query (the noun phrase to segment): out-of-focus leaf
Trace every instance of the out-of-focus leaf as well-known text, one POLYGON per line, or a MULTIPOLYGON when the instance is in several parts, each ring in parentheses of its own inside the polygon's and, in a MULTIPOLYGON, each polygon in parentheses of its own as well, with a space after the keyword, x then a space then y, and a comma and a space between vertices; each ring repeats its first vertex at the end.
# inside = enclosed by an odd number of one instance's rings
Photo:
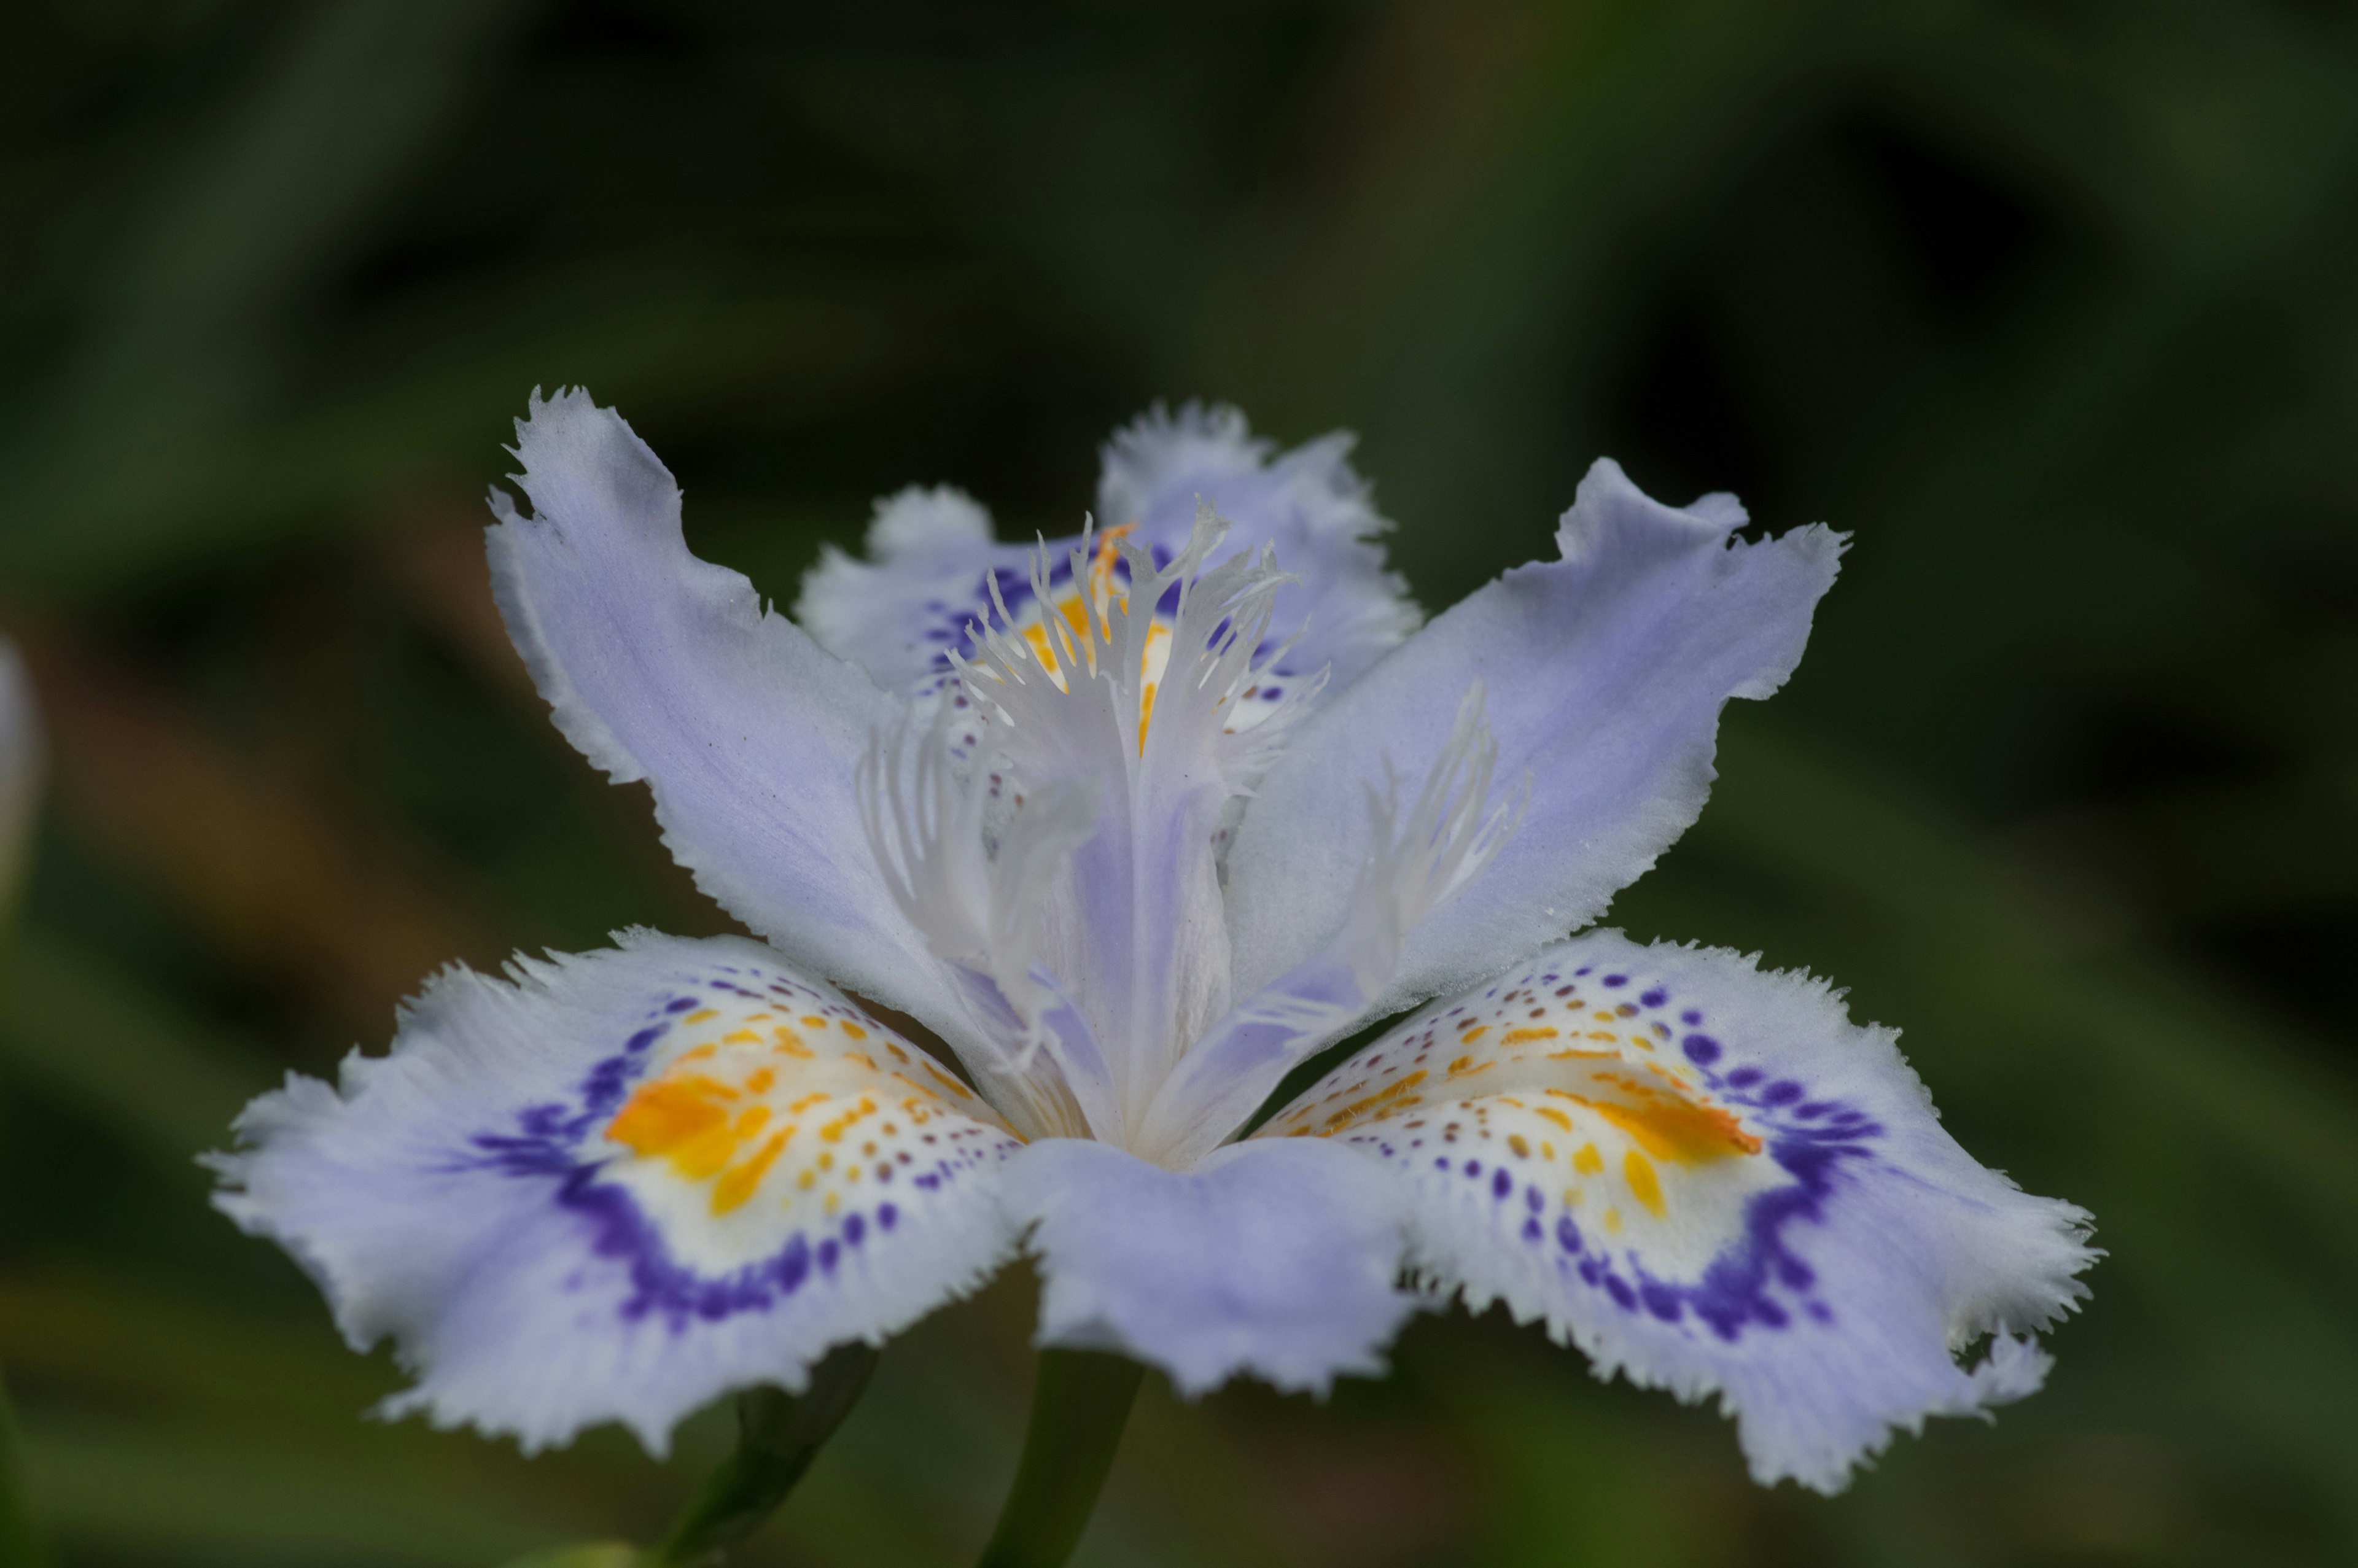
POLYGON ((157 136, 103 260, 77 276, 79 297, 62 307, 80 318, 84 335, 50 396, 27 404, 5 450, 11 546, 19 568, 58 541, 99 532, 121 546, 135 543, 167 498, 209 464, 217 444, 274 391, 271 340, 294 329, 290 306, 376 214, 384 193, 444 126, 452 105, 525 7, 507 0, 338 0, 295 15, 250 87, 157 136))
POLYGON ((27 1421, 32 1497, 68 1551, 85 1555, 167 1555, 175 1562, 314 1567, 322 1563, 463 1567, 497 1562, 552 1532, 552 1528, 493 1489, 470 1494, 446 1477, 374 1475, 363 1467, 323 1463, 299 1444, 228 1442, 200 1429, 175 1431, 146 1422, 69 1422, 35 1416, 27 1421))
POLYGON ((101 1119, 131 1133, 168 1165, 183 1168, 197 1152, 225 1144, 230 1122, 249 1098, 269 1087, 268 1076, 248 1047, 204 1035, 143 992, 138 980, 34 926, 17 935, 0 990, 0 1061, 10 1077, 31 1077, 82 1104, 101 1119))

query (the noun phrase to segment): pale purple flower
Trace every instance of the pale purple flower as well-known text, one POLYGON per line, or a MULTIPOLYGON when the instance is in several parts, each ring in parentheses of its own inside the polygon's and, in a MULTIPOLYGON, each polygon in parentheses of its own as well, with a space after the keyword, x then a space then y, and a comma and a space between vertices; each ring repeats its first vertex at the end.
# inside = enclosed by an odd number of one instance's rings
POLYGON ((1775 691, 1796 664, 1842 542, 1821 526, 1747 544, 1732 497, 1666 508, 1600 461, 1555 533, 1559 557, 1512 570, 1420 629, 1340 438, 1276 456, 1229 410, 1152 414, 1109 445, 1096 530, 1036 547, 995 543, 983 510, 956 491, 908 491, 879 505, 865 562, 830 554, 789 620, 685 546, 675 481, 619 416, 575 391, 533 406, 516 445, 532 517, 494 492, 491 564, 506 621, 566 736, 618 783, 646 781, 672 853, 764 943, 628 933, 601 953, 440 975, 406 1014, 390 1055, 348 1059, 341 1088, 297 1078, 246 1112, 222 1205, 310 1268, 355 1346, 392 1334, 418 1382, 394 1405, 546 1445, 616 1419, 659 1449, 682 1414, 729 1389, 801 1382, 829 1345, 887 1336, 1030 1249, 1044 1275, 1040 1343, 1128 1352, 1193 1394, 1245 1373, 1295 1390, 1380 1369, 1386 1343, 1418 1306, 1500 1302, 1613 1371, 1731 1410, 1755 1476, 1833 1490, 1890 1432, 2030 1392, 2048 1363, 2028 1338, 2083 1295, 2086 1216, 1981 1168, 1945 1132, 1887 1029, 1855 1026, 1825 984, 1721 951, 1637 942, 1585 927, 1694 819, 1706 796, 1720 707, 1775 691), (1355 1029, 1426 1003, 1244 1138, 1237 1136, 1291 1069, 1355 1029), (861 1009, 849 991, 918 1018, 949 1044, 972 1088, 861 1009))

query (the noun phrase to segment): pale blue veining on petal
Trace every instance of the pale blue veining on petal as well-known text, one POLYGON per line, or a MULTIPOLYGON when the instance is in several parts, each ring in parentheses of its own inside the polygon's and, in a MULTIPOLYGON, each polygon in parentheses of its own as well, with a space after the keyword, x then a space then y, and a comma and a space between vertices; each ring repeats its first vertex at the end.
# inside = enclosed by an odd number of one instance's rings
POLYGON ((1476 1311, 1496 1301, 1585 1350, 1598 1368, 1693 1400, 1718 1392, 1758 1477, 1839 1490, 1858 1461, 1929 1415, 1973 1413, 2035 1390, 2048 1359, 2027 1341, 2087 1294, 2075 1277, 2093 1260, 2083 1210, 2027 1194, 1973 1160, 1944 1130, 1887 1030, 1855 1026, 1825 984, 1719 951, 1638 943, 1601 931, 1550 948, 1482 989, 1433 1004, 1368 1047, 1271 1121, 1262 1138, 1341 1144, 1396 1174, 1413 1204, 1412 1260, 1442 1292, 1461 1292, 1476 1311))
POLYGON ((1347 460, 1355 438, 1337 431, 1279 455, 1271 442, 1252 438, 1243 415, 1231 406, 1187 404, 1173 414, 1158 407, 1117 434, 1106 446, 1099 491, 1101 525, 1135 521, 1158 542, 1182 539, 1200 501, 1234 524, 1226 546, 1238 552, 1274 547, 1281 565, 1299 579, 1279 590, 1271 634, 1295 642, 1280 672, 1298 676, 1326 669, 1331 691, 1349 686, 1379 657, 1415 631, 1421 619, 1401 577, 1387 569, 1379 538, 1393 526, 1373 509, 1369 487, 1347 460))
POLYGON ((961 1012, 914 929, 887 893, 862 831, 855 772, 874 731, 897 720, 901 704, 763 604, 742 575, 696 558, 684 543, 677 483, 619 416, 578 389, 533 404, 515 447, 535 514, 525 518, 496 491, 489 545, 494 589, 510 632, 565 735, 617 783, 647 782, 668 847, 705 891, 750 926, 831 979, 919 1017, 955 1039, 964 1033, 961 1012))
POLYGON ((1304 722, 1292 748, 1262 781, 1230 855, 1228 911, 1238 958, 1237 992, 1246 996, 1325 946, 1342 927, 1371 831, 1367 815, 1342 805, 1391 770, 1420 777, 1447 743, 1454 714, 1472 683, 1483 683, 1502 777, 1531 773, 1531 801, 1512 845, 1473 887, 1409 934, 1399 971, 1373 1015, 1465 984, 1592 920, 1696 817, 1710 786, 1717 716, 1729 697, 1766 697, 1799 660, 1815 603, 1833 579, 1841 538, 1815 525, 1753 545, 1729 538, 1743 514, 1725 496, 1681 512, 1648 500, 1607 460, 1592 469, 1557 535, 1562 558, 1513 569, 1447 611, 1304 722))
POLYGON ((1768 695, 1792 669, 1841 547, 1822 527, 1745 545, 1732 498, 1661 507, 1600 462, 1561 524, 1560 558, 1512 571, 1423 629, 1373 540, 1383 527, 1336 437, 1280 455, 1228 408, 1155 411, 1108 444, 1098 533, 1037 548, 995 543, 980 506, 951 489, 905 491, 880 505, 864 562, 831 554, 806 582, 798 629, 685 547, 674 481, 616 415, 568 393, 518 427, 531 518, 496 496, 492 568, 507 622, 567 736, 620 782, 648 781, 670 846, 708 891, 780 946, 632 935, 619 951, 519 967, 514 984, 449 973, 406 1014, 391 1056, 348 1061, 341 1088, 298 1079, 248 1108, 221 1206, 311 1269, 356 1346, 394 1335, 419 1384, 395 1405, 546 1444, 616 1418, 658 1446, 679 1414, 726 1389, 797 1379, 831 1343, 882 1336, 983 1277, 1024 1238, 1044 1272, 1041 1343, 1124 1351, 1194 1394, 1240 1374, 1310 1390, 1368 1371, 1416 1303, 1398 1276, 1543 1321, 1600 1367, 1730 1408, 1757 1475, 1833 1489, 1892 1430, 2029 1392, 2047 1364, 2028 1338, 2083 1293, 2085 1215, 2017 1192, 1949 1140, 1885 1032, 1853 1027, 1823 985, 1717 954, 1562 934, 1593 918, 1701 809, 1724 701, 1768 695), (1248 1141, 1221 1145, 1285 1070, 1360 1020, 1471 982, 1356 1056, 1248 1141), (827 983, 912 1011, 951 1040, 982 1099, 827 983))
POLYGON ((512 983, 453 968, 407 1009, 390 1054, 348 1058, 338 1087, 299 1076, 247 1108, 237 1127, 246 1150, 214 1160, 225 1184, 217 1203, 246 1229, 281 1241, 319 1281, 355 1349, 390 1336, 417 1384, 389 1407, 518 1437, 528 1449, 568 1441, 585 1425, 619 1420, 660 1453, 676 1421, 719 1393, 763 1382, 800 1388, 808 1366, 835 1343, 881 1339, 981 1281, 1008 1256, 1013 1238, 995 1194, 1001 1159, 1017 1142, 990 1111, 838 993, 741 937, 693 941, 637 932, 617 950, 516 965, 512 983), (637 1155, 612 1132, 637 1091, 668 1074, 716 1082, 708 1098, 736 1119, 766 1099, 779 1113, 746 1135, 728 1167, 707 1171, 679 1127, 659 1128, 690 1163, 637 1155), (803 1124, 788 1134, 787 1107, 800 1104, 803 1124))
POLYGON ((1184 1172, 1167 1171, 1106 1144, 1060 1140, 1033 1144, 1008 1163, 1004 1193, 1014 1223, 1033 1226, 1030 1243, 1044 1275, 1040 1344, 1126 1353, 1164 1370, 1183 1395, 1200 1394, 1248 1373, 1283 1388, 1324 1391, 1336 1374, 1380 1372, 1383 1348, 1417 1303, 1394 1283, 1402 1243, 1400 1200, 1380 1171, 1330 1145, 1232 1145, 1184 1172))
MULTIPOLYGON (((1273 546, 1294 580, 1280 589, 1268 633, 1271 649, 1293 644, 1272 666, 1270 697, 1325 668, 1334 684, 1346 684, 1416 627, 1418 616, 1398 575, 1386 570, 1377 536, 1389 529, 1348 461, 1349 438, 1335 434, 1282 454, 1250 433, 1236 410, 1188 405, 1174 415, 1158 408, 1119 433, 1107 446, 1097 523, 1106 532, 1128 525, 1160 566, 1187 546, 1200 499, 1232 525, 1220 551, 1206 566, 1273 546)), ((1034 545, 992 542, 988 515, 966 495, 946 488, 907 490, 880 503, 868 537, 868 561, 830 549, 806 580, 795 615, 825 646, 862 665, 887 689, 912 694, 936 689, 949 676, 951 654, 973 651, 967 629, 993 620, 993 586, 1011 611, 1037 612, 1031 576, 1034 545)), ((1066 536, 1047 540, 1050 592, 1070 591, 1066 536)))

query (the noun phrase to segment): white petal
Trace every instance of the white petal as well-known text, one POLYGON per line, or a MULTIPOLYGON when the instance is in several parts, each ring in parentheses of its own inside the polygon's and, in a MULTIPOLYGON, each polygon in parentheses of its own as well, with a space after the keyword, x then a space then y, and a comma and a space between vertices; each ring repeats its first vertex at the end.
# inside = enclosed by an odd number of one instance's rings
POLYGON ((682 537, 679 492, 670 474, 622 419, 577 389, 532 405, 515 447, 536 515, 525 519, 495 491, 489 544, 495 589, 509 629, 566 736, 618 783, 648 782, 668 846, 705 891, 748 925, 831 979, 912 1013, 958 1039, 963 1021, 942 972, 884 887, 861 827, 854 773, 873 732, 899 719, 901 705, 782 617, 766 612, 744 577, 692 557, 682 537))
POLYGON ((1248 1372, 1288 1390, 1325 1390, 1337 1373, 1380 1373, 1383 1348, 1417 1303, 1395 1285, 1402 1245, 1401 1199, 1390 1182, 1344 1150, 1322 1144, 1231 1145, 1184 1173, 1162 1169, 1103 1143, 1059 1140, 1033 1143, 1008 1163, 1005 1198, 1016 1224, 1037 1224, 1030 1242, 1044 1278, 1039 1342, 1044 1346, 1119 1351, 1163 1369, 1182 1393, 1193 1396, 1248 1372))
POLYGON ((1264 1102, 1289 1071, 1347 1031, 1392 983, 1409 932, 1476 878, 1510 839, 1523 802, 1513 794, 1494 803, 1491 786, 1496 748, 1482 719, 1478 685, 1462 706, 1449 746, 1404 813, 1395 789, 1368 795, 1374 841, 1359 870, 1343 931, 1327 948, 1241 1001, 1190 1046, 1158 1090, 1130 1147, 1166 1163, 1183 1168, 1224 1141, 1264 1102))
POLYGON ((1974 1413, 2036 1389, 2047 1359, 2017 1336, 2045 1327, 2087 1292, 2072 1277, 2093 1261, 2083 1210, 2022 1193, 1950 1139, 1887 1030, 1851 1025, 1835 993, 1804 975, 1767 973, 1729 953, 1636 944, 1607 931, 1555 946, 1484 990, 1431 1006, 1337 1069, 1257 1135, 1330 1138, 1392 1168, 1415 1191, 1414 1264, 1477 1310, 1496 1301, 1582 1346, 1598 1368, 1693 1400, 1718 1390, 1758 1477, 1837 1491, 1857 1462, 1931 1413, 1974 1413), (1986 1361, 1969 1370, 1956 1357, 1984 1335, 1996 1334, 1986 1361))
POLYGON ((1250 437, 1243 414, 1231 406, 1188 404, 1173 415, 1158 407, 1114 436, 1106 448, 1099 490, 1100 521, 1108 524, 1137 523, 1147 538, 1175 549, 1201 503, 1232 524, 1227 547, 1238 554, 1272 546, 1279 565, 1300 579, 1279 592, 1272 626, 1276 637, 1296 639, 1278 674, 1298 679, 1325 670, 1331 690, 1347 686, 1417 626, 1420 617, 1400 576, 1386 569, 1379 537, 1392 526, 1372 508, 1368 486, 1349 465, 1353 437, 1338 431, 1271 459, 1272 443, 1250 437))
POLYGON ((1558 530, 1562 559, 1519 568, 1455 606, 1305 721, 1257 790, 1230 852, 1228 909, 1237 958, 1236 992, 1247 996, 1327 946, 1343 928, 1373 830, 1365 814, 1337 807, 1390 776, 1420 777, 1447 748, 1466 691, 1482 684, 1501 780, 1531 777, 1531 801, 1509 849, 1460 895, 1407 935, 1398 973, 1371 1016, 1459 988, 1591 920, 1696 817, 1710 786, 1717 714, 1729 697, 1767 697, 1799 661, 1815 603, 1833 579, 1840 540, 1823 528, 1804 528, 1757 546, 1729 542, 1742 512, 1723 496, 1682 512, 1649 501, 1609 462, 1598 463, 1558 530))
POLYGON ((965 622, 988 608, 977 596, 989 562, 1008 552, 993 544, 989 514, 965 492, 945 486, 928 490, 914 486, 879 503, 866 539, 871 565, 829 546, 804 582, 795 616, 823 647, 860 665, 885 690, 912 695, 930 689, 948 675, 947 651, 963 645, 965 622))
MULTIPOLYGON (((1087 535, 1065 567, 1089 592, 1076 617, 1025 628, 997 604, 972 661, 958 658, 959 694, 983 720, 969 792, 1000 783, 1036 802, 1055 788, 1092 803, 1093 827, 1038 884, 1038 953, 1101 1044, 1127 1125, 1138 1123, 1178 1050, 1228 1008, 1228 954, 1217 862, 1217 827, 1318 687, 1313 680, 1272 706, 1246 699, 1265 671, 1262 648, 1281 574, 1262 557, 1233 556, 1209 569, 1226 524, 1204 509, 1185 549, 1165 563, 1130 540, 1109 537, 1094 551, 1087 535), (1232 723, 1241 702, 1259 720, 1239 731, 1232 723)), ((1031 573, 1036 598, 1048 593, 1048 553, 1043 549, 1031 573)))
MULTIPOLYGON (((1419 617, 1374 540, 1390 526, 1369 505, 1367 485, 1349 468, 1349 438, 1333 435, 1281 455, 1248 433, 1241 414, 1190 405, 1174 416, 1157 409, 1115 436, 1106 448, 1099 524, 1122 528, 1160 564, 1173 560, 1189 543, 1199 498, 1233 524, 1222 550, 1207 566, 1274 546, 1280 566, 1295 577, 1277 593, 1269 648, 1295 640, 1256 697, 1272 703, 1325 669, 1336 684, 1353 679, 1415 627, 1419 617)), ((968 629, 994 620, 993 585, 1020 624, 1038 624, 1051 612, 1032 592, 1033 545, 992 543, 987 516, 970 498, 946 489, 906 491, 881 503, 868 539, 869 562, 830 551, 805 582, 795 616, 825 647, 860 663, 886 689, 909 695, 932 691, 949 677, 951 653, 973 654, 968 629)), ((1049 599, 1068 611, 1078 591, 1062 568, 1076 537, 1048 540, 1049 599)))
POLYGON ((340 1088, 300 1076, 251 1106, 237 1125, 247 1150, 215 1159, 226 1186, 216 1202, 245 1228, 285 1244, 320 1284, 356 1349, 391 1335, 418 1383, 390 1407, 518 1436, 528 1449, 566 1442, 587 1424, 620 1420, 659 1453, 676 1420, 718 1394, 763 1382, 800 1389, 809 1366, 835 1343, 879 1340, 979 1282, 1010 1254, 1013 1235, 997 1198, 1001 1160, 1019 1144, 994 1115, 946 1072, 831 989, 741 937, 692 941, 638 932, 618 950, 518 965, 513 984, 450 969, 406 1011, 390 1055, 348 1058, 340 1088))

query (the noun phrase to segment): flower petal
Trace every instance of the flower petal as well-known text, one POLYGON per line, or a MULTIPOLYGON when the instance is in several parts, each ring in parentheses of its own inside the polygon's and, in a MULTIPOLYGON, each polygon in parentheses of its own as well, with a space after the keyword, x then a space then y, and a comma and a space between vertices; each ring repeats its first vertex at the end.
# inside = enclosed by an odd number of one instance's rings
POLYGON ((1411 1261, 1477 1311, 1496 1301, 1586 1350, 1599 1368, 1693 1400, 1718 1390, 1758 1479, 1839 1490, 1854 1465, 1931 1413, 1973 1413, 2037 1389, 2048 1362, 2027 1340, 2087 1294, 2072 1277, 2093 1262, 2084 1210, 2025 1194, 1968 1156, 1945 1131, 1887 1029, 1855 1027, 1824 983, 1719 951, 1637 943, 1604 931, 1551 948, 1487 989, 1429 1007, 1329 1075, 1255 1136, 1329 1138, 1394 1168, 1417 1194, 1411 1261), (1986 1361, 1968 1371, 1954 1357, 1984 1334, 1996 1335, 1986 1361))
POLYGON ((1416 628, 1421 618, 1400 575, 1385 569, 1383 549, 1373 540, 1392 526, 1370 504, 1369 487, 1347 461, 1355 438, 1337 431, 1271 459, 1272 442, 1251 437, 1244 416, 1232 406, 1187 404, 1173 415, 1157 406, 1108 442, 1099 489, 1102 521, 1112 525, 1136 522, 1149 540, 1174 551, 1184 543, 1200 500, 1232 524, 1226 548, 1235 554, 1273 546, 1278 565, 1301 579, 1279 590, 1271 635, 1299 638, 1277 673, 1301 678, 1326 669, 1330 691, 1344 688, 1416 628))
POLYGON ((1015 1137, 957 1080, 834 991, 742 937, 694 941, 639 932, 594 955, 515 963, 513 984, 453 968, 407 1010, 389 1056, 347 1058, 340 1088, 300 1076, 250 1106, 237 1125, 247 1150, 215 1159, 226 1184, 216 1203, 247 1230, 280 1240, 315 1276, 356 1349, 391 1334, 418 1384, 389 1408, 518 1436, 528 1450, 568 1441, 586 1424, 619 1419, 659 1454, 678 1418, 719 1393, 765 1381, 798 1390, 809 1366, 835 1343, 881 1339, 984 1279, 1012 1249, 995 1185, 1015 1137))
POLYGON ((1511 835, 1520 803, 1490 804, 1496 746, 1482 721, 1478 687, 1462 708, 1450 748, 1405 811, 1397 798, 1369 798, 1368 807, 1378 830, 1361 866, 1344 931, 1327 948, 1238 1004, 1192 1044, 1163 1083, 1129 1146, 1174 1168, 1185 1168, 1243 1125, 1293 1068, 1346 1032, 1391 983, 1406 934, 1479 875, 1511 835))
POLYGON ((964 647, 967 622, 985 619, 989 605, 981 586, 991 563, 1021 557, 1020 547, 994 545, 989 513, 973 498, 952 487, 912 487, 878 502, 866 538, 871 565, 829 547, 805 579, 795 617, 823 647, 860 665, 884 690, 911 695, 933 689, 950 673, 949 649, 964 647))
MULTIPOLYGON (((1368 505, 1368 488, 1347 463, 1349 438, 1336 434, 1273 458, 1271 443, 1251 438, 1240 413, 1190 405, 1174 416, 1157 409, 1117 435, 1106 448, 1100 523, 1124 528, 1163 565, 1176 557, 1190 542, 1199 496, 1233 525, 1209 567, 1273 544, 1279 566, 1297 578, 1278 591, 1268 647, 1300 639, 1272 667, 1257 697, 1271 703, 1326 667, 1335 685, 1353 679, 1415 627, 1418 614, 1372 538, 1390 526, 1368 505)), ((886 690, 913 695, 936 690, 951 675, 950 653, 974 653, 967 629, 994 622, 993 581, 1018 624, 1038 624, 1044 615, 1031 579, 1034 545, 992 543, 986 513, 963 493, 946 489, 906 491, 881 503, 868 536, 868 563, 831 550, 806 579, 795 613, 824 646, 861 665, 886 690)), ((1085 591, 1064 566, 1076 536, 1046 541, 1050 597, 1070 614, 1085 591)))
POLYGON ((1342 1149, 1314 1144, 1240 1144, 1219 1151, 1188 1173, 1166 1171, 1107 1144, 1055 1139, 1032 1144, 1009 1162, 1005 1183, 1006 1203, 1017 1225, 1037 1223, 1030 1242, 1045 1279, 1039 1340, 1043 1346, 1119 1351, 1165 1370, 1182 1394, 1197 1395, 1248 1371, 1287 1390, 1325 1390, 1337 1372, 1380 1373, 1383 1348, 1417 1303, 1395 1286, 1402 1243, 1400 1197, 1389 1181, 1342 1149))
POLYGON ((861 827, 854 773, 874 731, 897 720, 901 704, 762 604, 744 577, 692 557, 682 537, 679 491, 668 471, 621 418, 577 389, 533 403, 515 448, 536 515, 525 519, 495 490, 489 546, 495 590, 511 633, 567 737, 617 783, 648 782, 668 846, 707 892, 745 923, 826 975, 959 1037, 964 1024, 942 971, 886 891, 861 827))
POLYGON ((1728 538, 1744 514, 1729 497, 1709 497, 1683 512, 1650 502, 1608 460, 1594 466, 1557 533, 1563 558, 1514 569, 1443 614, 1347 692, 1307 719, 1258 788, 1228 860, 1235 994, 1246 997, 1325 946, 1343 926, 1372 828, 1365 814, 1337 807, 1390 775, 1421 776, 1451 741, 1454 716, 1476 682, 1484 686, 1501 781, 1531 776, 1531 803, 1513 842, 1469 889, 1408 934, 1397 975, 1369 1017, 1464 986, 1594 918, 1697 816, 1710 784, 1717 714, 1727 697, 1770 695, 1799 661, 1813 607, 1834 576, 1840 537, 1814 525, 1753 546, 1728 538))

